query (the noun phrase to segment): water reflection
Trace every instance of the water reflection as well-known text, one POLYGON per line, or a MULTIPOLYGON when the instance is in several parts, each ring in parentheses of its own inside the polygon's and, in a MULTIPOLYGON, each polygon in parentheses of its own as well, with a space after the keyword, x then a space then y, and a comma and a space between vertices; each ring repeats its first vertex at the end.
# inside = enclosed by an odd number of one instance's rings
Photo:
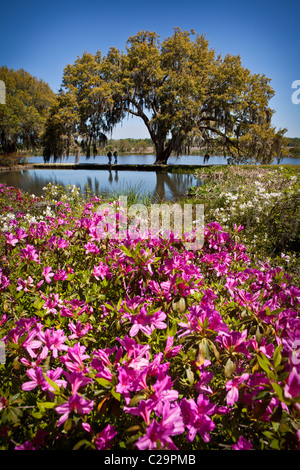
POLYGON ((0 183, 5 183, 12 186, 20 188, 27 192, 34 194, 38 196, 43 194, 43 189, 49 182, 63 186, 74 185, 80 188, 83 193, 86 187, 93 193, 99 196, 104 195, 108 192, 112 192, 119 194, 124 194, 129 188, 133 189, 138 188, 138 191, 154 197, 160 200, 174 200, 186 193, 189 187, 193 185, 199 185, 200 183, 192 174, 182 173, 163 173, 152 171, 118 171, 113 169, 109 171, 101 170, 45 169, 29 169, 27 170, 0 172, 0 183))

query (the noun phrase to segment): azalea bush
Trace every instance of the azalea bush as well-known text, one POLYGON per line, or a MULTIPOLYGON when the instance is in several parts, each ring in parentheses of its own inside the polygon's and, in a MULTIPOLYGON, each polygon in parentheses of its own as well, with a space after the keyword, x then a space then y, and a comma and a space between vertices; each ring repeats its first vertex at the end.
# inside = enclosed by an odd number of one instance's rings
POLYGON ((0 221, 1 253, 0 276, 0 449, 113 449, 140 450, 153 449, 190 450, 223 449, 298 449, 300 440, 299 392, 300 388, 300 324, 299 317, 300 291, 292 276, 283 269, 255 259, 240 240, 244 228, 236 224, 231 233, 215 221, 205 223, 203 245, 196 250, 188 250, 183 240, 170 233, 168 237, 122 233, 119 239, 110 237, 111 215, 116 214, 117 223, 122 222, 122 213, 115 210, 118 202, 110 202, 104 210, 102 199, 91 196, 85 200, 73 186, 64 192, 50 185, 45 189, 45 198, 30 196, 14 188, 0 185, 1 214, 0 221))

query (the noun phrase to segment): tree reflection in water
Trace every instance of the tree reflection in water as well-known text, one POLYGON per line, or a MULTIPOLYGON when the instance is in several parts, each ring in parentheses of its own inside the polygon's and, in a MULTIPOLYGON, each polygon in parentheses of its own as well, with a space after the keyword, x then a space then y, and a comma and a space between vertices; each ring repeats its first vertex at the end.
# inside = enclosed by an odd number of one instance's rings
POLYGON ((117 171, 116 169, 106 170, 96 170, 48 169, 32 169, 16 171, 4 171, 0 172, 0 183, 5 183, 23 190, 38 196, 43 195, 43 188, 50 182, 61 186, 74 185, 80 188, 83 193, 86 187, 90 193, 94 193, 98 196, 112 192, 122 194, 122 189, 131 188, 132 192, 136 188, 142 189, 146 194, 155 195, 157 199, 171 201, 185 194, 190 186, 202 184, 190 173, 172 173, 153 171, 117 171))

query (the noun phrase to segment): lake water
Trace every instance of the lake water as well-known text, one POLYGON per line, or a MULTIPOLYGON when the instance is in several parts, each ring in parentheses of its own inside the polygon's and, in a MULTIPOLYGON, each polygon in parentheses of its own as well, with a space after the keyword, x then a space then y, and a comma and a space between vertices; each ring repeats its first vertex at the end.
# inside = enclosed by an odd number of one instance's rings
POLYGON ((138 191, 154 197, 157 201, 162 200, 172 201, 186 193, 190 186, 202 184, 192 174, 172 173, 159 173, 152 171, 129 171, 87 170, 83 169, 79 170, 65 169, 27 169, 29 170, 11 171, 0 171, 0 183, 5 183, 11 186, 17 187, 27 192, 39 196, 44 194, 43 189, 49 182, 63 186, 74 185, 80 188, 83 193, 86 186, 95 194, 99 196, 103 195, 107 192, 112 192, 120 194, 126 194, 126 190, 130 188, 134 188, 138 191))
MULTIPOLYGON (((84 169, 77 170, 69 169, 31 169, 16 171, 0 171, 0 183, 4 183, 21 189, 32 194, 39 196, 44 194, 43 189, 49 182, 63 186, 74 185, 81 188, 82 193, 87 186, 94 194, 99 196, 109 192, 113 192, 125 195, 128 188, 136 188, 139 192, 143 192, 148 195, 154 196, 156 200, 175 200, 186 193, 189 187, 202 184, 192 174, 182 173, 161 173, 153 171, 134 171, 126 170, 118 171, 114 170, 84 169)), ((156 160, 153 155, 140 156, 136 155, 118 156, 118 164, 152 164, 156 160)), ((203 156, 186 156, 178 158, 172 156, 167 163, 180 165, 187 164, 195 165, 203 163, 203 156)), ((108 164, 107 156, 100 156, 87 158, 82 155, 78 163, 101 164, 108 164)), ((227 160, 223 157, 211 157, 208 164, 227 164, 227 160)), ((287 163, 300 164, 300 159, 294 158, 285 159, 280 163, 287 163)), ((43 157, 31 157, 28 162, 37 163, 43 163, 43 157)), ((67 159, 61 159, 60 163, 75 163, 75 156, 67 159)))

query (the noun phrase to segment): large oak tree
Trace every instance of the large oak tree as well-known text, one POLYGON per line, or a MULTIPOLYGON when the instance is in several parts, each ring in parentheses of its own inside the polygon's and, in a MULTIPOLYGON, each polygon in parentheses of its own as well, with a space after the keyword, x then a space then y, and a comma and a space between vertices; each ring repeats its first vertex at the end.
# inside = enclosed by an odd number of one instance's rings
POLYGON ((276 157, 282 157, 286 143, 284 137, 285 130, 276 131, 271 122, 273 111, 269 105, 269 101, 275 94, 266 75, 253 74, 243 66, 240 57, 228 54, 223 58, 210 48, 205 36, 175 28, 173 35, 161 42, 156 32, 142 31, 128 39, 125 53, 112 47, 104 58, 99 51, 95 55, 86 53, 73 64, 65 68, 60 96, 61 103, 68 98, 72 105, 70 109, 71 115, 76 116, 72 130, 88 148, 128 115, 137 116, 142 120, 147 128, 156 150, 156 163, 166 164, 171 153, 186 154, 192 146, 199 146, 205 149, 208 153, 216 151, 229 155, 237 162, 254 162, 269 163, 276 157))

